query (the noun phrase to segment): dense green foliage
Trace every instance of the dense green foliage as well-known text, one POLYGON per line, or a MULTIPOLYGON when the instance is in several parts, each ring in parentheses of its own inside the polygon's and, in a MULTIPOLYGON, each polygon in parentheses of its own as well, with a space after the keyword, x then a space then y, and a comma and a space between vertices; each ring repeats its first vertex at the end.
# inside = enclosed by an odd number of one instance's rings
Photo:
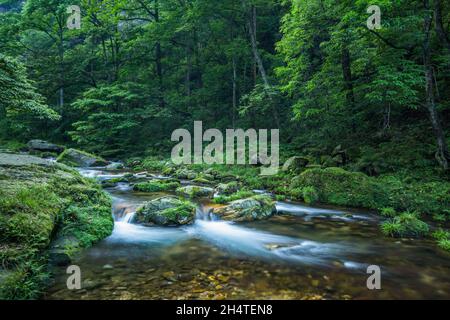
MULTIPOLYGON (((26 62, 28 74, 49 106, 61 116, 61 121, 38 125, 23 135, 23 139, 37 134, 57 141, 76 144, 80 148, 108 157, 126 157, 171 150, 170 134, 176 128, 191 127, 194 120, 203 120, 205 126, 222 129, 231 127, 280 128, 286 154, 307 154, 334 165, 329 156, 338 143, 346 153, 352 168, 373 175, 405 169, 420 170, 445 164, 446 146, 436 147, 436 141, 445 142, 449 112, 449 31, 445 21, 449 20, 449 3, 444 1, 380 1, 382 30, 369 30, 366 25, 368 1, 309 0, 305 1, 255 0, 190 0, 186 1, 158 0, 69 1, 82 7, 81 30, 69 30, 66 26, 68 1, 28 0, 20 10, 20 1, 6 1, 0 25, 2 53, 26 62), (428 63, 434 67, 431 93, 425 90, 428 63), (438 123, 430 123, 429 116, 435 110, 438 123), (425 28, 430 14, 433 20, 429 29, 425 28), (430 61, 425 61, 424 53, 430 54, 430 61)), ((40 97, 31 89, 23 68, 5 56, 2 61, 7 61, 15 82, 25 89, 35 105, 23 104, 20 109, 34 111, 53 119, 56 115, 43 108, 40 97)))
POLYGON ((42 125, 47 120, 57 120, 61 117, 57 113, 44 104, 44 98, 37 92, 31 81, 27 78, 26 69, 21 63, 0 53, 0 135, 4 138, 11 138, 15 139, 19 137, 25 138, 36 131, 36 126, 42 125))

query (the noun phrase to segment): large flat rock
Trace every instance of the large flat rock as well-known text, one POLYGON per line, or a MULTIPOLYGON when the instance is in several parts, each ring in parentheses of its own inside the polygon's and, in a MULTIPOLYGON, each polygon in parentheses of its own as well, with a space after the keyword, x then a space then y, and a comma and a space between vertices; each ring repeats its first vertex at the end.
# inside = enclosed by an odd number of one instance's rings
POLYGON ((48 160, 33 156, 22 154, 16 154, 0 153, 0 166, 17 166, 17 167, 21 166, 34 165, 51 166, 55 165, 54 162, 48 160))

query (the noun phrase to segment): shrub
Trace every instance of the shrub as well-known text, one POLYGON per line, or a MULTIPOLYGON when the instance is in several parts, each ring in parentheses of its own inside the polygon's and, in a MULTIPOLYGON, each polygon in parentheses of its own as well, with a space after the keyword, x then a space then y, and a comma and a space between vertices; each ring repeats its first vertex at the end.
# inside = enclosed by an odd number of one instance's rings
POLYGON ((145 158, 141 163, 138 169, 139 169, 156 172, 161 172, 167 167, 167 163, 159 158, 149 157, 150 158, 145 158))
POLYGON ((382 232, 387 236, 394 237, 396 237, 405 233, 405 228, 401 223, 391 220, 392 221, 387 221, 383 223, 382 222, 381 228, 382 232))
POLYGON ((303 200, 303 188, 293 188, 288 191, 288 194, 292 199, 297 200, 303 200))
POLYGON ((26 261, 13 271, 7 273, 1 281, 0 292, 0 300, 25 300, 34 299, 40 295, 43 289, 50 278, 50 274, 46 270, 46 265, 43 257, 37 261, 26 261))
POLYGON ((307 187, 303 188, 303 198, 306 204, 312 204, 316 203, 319 199, 319 196, 315 188, 313 187, 307 187))
POLYGON ((381 227, 384 234, 388 236, 395 237, 418 237, 425 236, 429 231, 429 226, 418 218, 418 213, 405 212, 384 223, 383 222, 381 227))
POLYGON ((438 246, 442 249, 446 251, 449 251, 450 253, 450 239, 443 239, 438 241, 438 246))
POLYGON ((415 181, 411 179, 405 178, 403 180, 397 176, 385 176, 377 179, 378 183, 386 190, 389 196, 388 201, 388 205, 384 205, 384 207, 392 207, 399 211, 416 211, 430 215, 440 215, 444 214, 448 217, 450 213, 448 209, 450 206, 450 183, 445 181, 435 182, 427 182, 415 181))
POLYGON ((450 232, 446 230, 440 229, 433 233, 433 237, 437 242, 438 246, 444 250, 449 251, 450 251, 450 232))
POLYGON ((397 214, 397 213, 394 208, 388 207, 386 208, 382 208, 381 211, 381 215, 385 217, 392 218, 396 216, 397 214))

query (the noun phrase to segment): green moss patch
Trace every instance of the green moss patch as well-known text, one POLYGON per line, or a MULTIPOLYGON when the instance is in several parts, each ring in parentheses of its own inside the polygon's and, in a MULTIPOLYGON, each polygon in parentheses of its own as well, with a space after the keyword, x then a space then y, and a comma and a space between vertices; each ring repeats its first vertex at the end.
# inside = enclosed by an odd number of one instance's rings
POLYGON ((134 192, 135 191, 146 192, 160 192, 173 191, 180 187, 181 186, 179 182, 174 181, 170 180, 156 180, 137 184, 133 187, 134 192))
POLYGON ((54 240, 63 237, 71 237, 75 246, 59 248, 70 257, 81 248, 89 246, 109 235, 113 228, 113 220, 111 214, 111 199, 100 187, 95 181, 81 177, 78 173, 62 165, 43 166, 33 165, 24 166, 0 166, 0 256, 2 269, 0 271, 0 299, 29 299, 37 297, 46 283, 48 262, 54 240))

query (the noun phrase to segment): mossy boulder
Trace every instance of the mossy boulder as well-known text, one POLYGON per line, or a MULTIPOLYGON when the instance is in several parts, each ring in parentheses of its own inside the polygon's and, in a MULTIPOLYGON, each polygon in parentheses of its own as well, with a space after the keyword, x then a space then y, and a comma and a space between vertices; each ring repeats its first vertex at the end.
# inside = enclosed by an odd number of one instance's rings
POLYGON ((225 204, 234 201, 242 199, 245 199, 256 195, 253 191, 247 190, 240 190, 239 192, 233 193, 229 195, 219 195, 214 197, 213 202, 219 204, 225 204))
POLYGON ((150 181, 136 184, 132 187, 134 191, 147 192, 161 192, 174 191, 178 188, 180 187, 180 183, 178 181, 168 180, 154 180, 150 181))
POLYGON ((134 222, 145 225, 177 226, 185 225, 193 223, 194 219, 195 219, 196 207, 193 203, 174 197, 169 196, 160 198, 144 203, 137 211, 134 222))
POLYGON ((184 186, 186 187, 181 187, 176 190, 177 194, 190 198, 207 198, 212 197, 214 193, 214 189, 212 188, 200 186, 184 186))
POLYGON ((67 263, 80 248, 87 247, 111 234, 114 225, 111 213, 111 199, 96 182, 84 178, 69 167, 34 157, 22 155, 0 155, 0 262, 7 275, 0 282, 0 299, 31 299, 37 297, 46 283, 47 267, 49 259, 52 255, 53 243, 59 242, 58 250, 65 258, 58 257, 58 264, 67 263), (72 243, 57 241, 62 238, 74 238, 72 243))
POLYGON ((123 177, 116 177, 118 178, 113 178, 100 181, 103 188, 111 188, 115 187, 120 183, 128 183, 129 181, 127 178, 123 177))
POLYGON ((318 201, 329 204, 356 207, 377 209, 389 203, 389 193, 381 187, 374 179, 360 172, 350 172, 340 168, 327 168, 325 169, 308 169, 292 180, 291 189, 299 189, 303 190, 307 187, 312 188, 318 193, 318 201))
POLYGON ((197 178, 197 174, 196 172, 185 168, 181 168, 174 173, 174 177, 175 177, 178 179, 189 180, 193 180, 197 178))
POLYGON ((107 166, 108 162, 100 157, 86 152, 74 149, 67 149, 57 158, 57 162, 66 164, 67 165, 75 167, 98 167, 107 166))
POLYGON ((218 208, 213 209, 213 213, 220 217, 221 219, 225 220, 241 222, 244 221, 252 221, 266 219, 272 216, 276 211, 275 203, 270 197, 262 195, 258 195, 249 198, 238 200, 232 202, 228 205, 224 207, 218 208))
POLYGON ((216 177, 217 180, 219 180, 224 183, 235 181, 238 181, 239 179, 239 177, 230 173, 219 173, 216 177))
POLYGON ((214 184, 214 182, 202 176, 200 176, 191 181, 194 183, 196 183, 204 185, 210 185, 214 184))
POLYGON ((287 172, 299 172, 305 169, 305 168, 310 162, 310 160, 306 157, 299 156, 295 156, 290 158, 283 164, 282 171, 287 172))
POLYGON ((215 190, 218 194, 219 195, 224 195, 228 196, 235 193, 239 190, 239 186, 237 182, 235 181, 231 181, 233 182, 225 183, 221 183, 216 186, 215 190))

